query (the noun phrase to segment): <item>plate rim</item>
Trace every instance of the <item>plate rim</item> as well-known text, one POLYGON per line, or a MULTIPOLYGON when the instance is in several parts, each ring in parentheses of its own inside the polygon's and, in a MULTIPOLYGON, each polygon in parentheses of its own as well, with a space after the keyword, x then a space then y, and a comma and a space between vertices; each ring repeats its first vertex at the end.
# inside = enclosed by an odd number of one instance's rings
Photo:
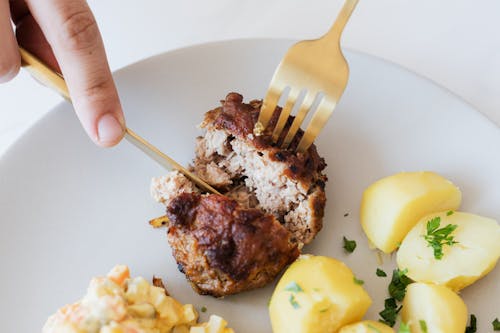
MULTIPOLYGON (((385 72, 396 73, 395 77, 400 77, 418 84, 422 88, 415 91, 423 99, 432 98, 433 94, 439 95, 440 98, 462 109, 467 109, 467 112, 460 110, 457 114, 458 118, 466 117, 475 122, 479 128, 483 128, 492 134, 494 138, 500 138, 500 132, 495 124, 492 126, 474 114, 476 109, 465 104, 459 103, 450 93, 445 90, 438 90, 427 83, 427 79, 418 76, 408 75, 407 70, 401 70, 401 66, 388 66, 387 62, 382 59, 354 51, 349 51, 350 55, 361 61, 372 66, 381 76, 385 72), (381 65, 382 69, 378 69, 381 65)), ((143 79, 148 80, 150 74, 147 69, 156 67, 152 65, 169 67, 171 59, 175 64, 176 58, 181 58, 188 52, 194 52, 196 60, 196 53, 200 52, 209 54, 223 51, 227 48, 234 49, 241 47, 248 49, 254 47, 264 39, 252 39, 252 41, 246 42, 238 40, 230 43, 223 42, 219 45, 214 45, 215 43, 205 43, 206 48, 197 48, 193 46, 180 49, 177 51, 185 51, 180 53, 166 52, 135 62, 136 67, 129 65, 118 71, 117 82, 126 83, 123 87, 125 92, 130 93, 134 90, 127 90, 127 86, 134 87, 138 83, 129 74, 140 71, 144 74, 143 79), (130 77, 133 81, 127 81, 130 77)), ((3 159, 0 155, 0 170, 4 167, 11 168, 9 167, 23 161, 26 157, 19 153, 28 148, 33 147, 33 138, 39 137, 40 129, 46 126, 52 126, 60 124, 68 124, 69 119, 72 119, 72 126, 75 128, 80 128, 78 123, 74 121, 74 113, 66 109, 72 105, 59 103, 36 122, 16 142, 18 150, 11 153, 16 155, 9 155, 3 159), (40 127, 33 127, 36 125, 40 127)), ((286 40, 282 39, 280 44, 276 45, 273 43, 277 39, 268 40, 264 51, 267 47, 274 48, 278 46, 283 47, 286 40)), ((343 257, 314 251, 319 255, 329 255, 344 261, 343 257)), ((88 141, 86 136, 80 134, 79 142, 88 141)), ((435 111, 452 111, 453 108, 437 109, 435 111)), ((123 97, 134 98, 134 93, 125 95, 123 97)), ((371 85, 365 86, 366 91, 373 90, 371 85)), ((402 91, 406 90, 409 95, 413 94, 412 90, 405 88, 402 91)), ((369 72, 370 67, 363 67, 365 72, 369 72)), ((415 99, 415 105, 420 105, 419 101, 415 99)), ((58 126, 59 130, 64 130, 64 128, 58 126)), ((358 85, 352 85, 354 89, 358 85)), ((266 68, 270 69, 269 63, 266 68)), ((89 141, 87 144, 93 146, 89 141)), ((192 303, 196 305, 202 303, 192 303)), ((147 127, 148 122, 144 123, 147 127)), ((184 71, 179 72, 184 74, 184 71)), ((133 265, 131 260, 130 265, 133 265)), ((12 170, 16 173, 18 171, 12 170)))
MULTIPOLYGON (((238 42, 257 42, 262 41, 269 42, 273 41, 280 42, 286 41, 291 43, 298 42, 299 40, 287 38, 255 38, 250 37, 244 38, 225 39, 198 43, 182 46, 158 53, 152 55, 132 62, 112 72, 113 77, 123 72, 136 65, 162 57, 168 54, 174 54, 182 52, 190 51, 197 48, 210 47, 238 42)), ((426 81, 455 99, 467 107, 471 111, 491 124, 498 130, 500 130, 500 125, 495 123, 482 112, 469 102, 459 95, 434 80, 415 71, 407 67, 390 60, 377 55, 362 51, 352 48, 346 47, 343 49, 349 53, 353 53, 362 56, 368 57, 390 66, 398 68, 418 78, 419 80, 426 81)), ((57 109, 68 102, 63 100, 55 105, 41 117, 28 126, 24 132, 14 140, 0 156, 0 167, 8 159, 10 155, 14 153, 20 141, 30 134, 31 131, 48 117, 52 115, 57 109)))

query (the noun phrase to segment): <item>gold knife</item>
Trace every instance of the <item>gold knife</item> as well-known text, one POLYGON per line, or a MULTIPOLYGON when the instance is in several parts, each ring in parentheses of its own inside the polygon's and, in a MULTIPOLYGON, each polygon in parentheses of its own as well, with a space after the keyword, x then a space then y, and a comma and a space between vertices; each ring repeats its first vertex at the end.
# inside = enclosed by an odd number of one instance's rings
MULTIPOLYGON (((200 178, 188 170, 171 158, 152 145, 129 128, 126 129, 124 138, 166 169, 170 171, 175 170, 179 171, 201 188, 211 193, 220 193, 200 178)), ((22 66, 34 77, 42 83, 53 89, 68 101, 71 102, 69 91, 63 76, 51 69, 35 56, 21 47, 19 49, 22 61, 22 66)))

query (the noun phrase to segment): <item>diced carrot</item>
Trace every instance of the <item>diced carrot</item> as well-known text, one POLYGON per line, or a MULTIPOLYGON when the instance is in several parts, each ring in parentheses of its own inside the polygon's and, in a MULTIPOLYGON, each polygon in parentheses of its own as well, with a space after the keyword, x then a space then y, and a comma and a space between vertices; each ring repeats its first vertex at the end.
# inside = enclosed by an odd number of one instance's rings
POLYGON ((121 286, 123 286, 125 282, 129 277, 130 279, 130 273, 129 268, 125 265, 117 265, 109 272, 107 276, 112 281, 121 286))

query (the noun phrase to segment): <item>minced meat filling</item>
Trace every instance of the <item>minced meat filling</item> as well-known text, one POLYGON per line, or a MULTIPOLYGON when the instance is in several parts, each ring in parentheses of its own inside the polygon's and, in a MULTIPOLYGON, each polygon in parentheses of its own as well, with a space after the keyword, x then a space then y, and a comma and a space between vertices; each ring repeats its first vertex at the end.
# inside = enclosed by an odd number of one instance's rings
MULTIPOLYGON (((193 170, 210 184, 230 194, 235 187, 245 186, 249 196, 255 199, 250 207, 260 208, 285 222, 285 226, 292 234, 299 247, 310 242, 322 226, 323 209, 326 201, 324 190, 326 177, 322 172, 326 165, 323 159, 319 157, 315 145, 311 146, 304 155, 292 151, 303 132, 299 132, 289 150, 284 150, 271 143, 269 134, 257 137, 253 135, 253 127, 258 118, 261 103, 254 101, 247 104, 243 103, 241 94, 230 93, 223 102, 221 107, 208 112, 201 126, 206 130, 205 134, 197 139, 196 152, 193 170)), ((282 109, 278 108, 270 123, 272 127, 282 109)))
MULTIPOLYGON (((322 173, 326 165, 313 144, 303 155, 294 151, 303 132, 299 131, 288 150, 283 150, 271 142, 270 132, 266 130, 261 136, 254 136, 253 129, 259 115, 261 103, 256 101, 245 104, 241 95, 230 92, 219 108, 207 112, 201 127, 206 131, 197 141, 192 171, 220 191, 223 195, 203 194, 182 174, 175 172, 163 177, 155 178, 152 183, 152 196, 159 202, 165 204, 169 220, 168 239, 179 266, 199 293, 223 296, 259 287, 271 281, 283 268, 297 257, 302 246, 311 242, 321 228, 326 200, 324 188, 327 177, 322 173)), ((275 123, 281 110, 278 106, 270 122, 271 126, 275 123)), ((290 117, 287 127, 294 118, 290 117)))

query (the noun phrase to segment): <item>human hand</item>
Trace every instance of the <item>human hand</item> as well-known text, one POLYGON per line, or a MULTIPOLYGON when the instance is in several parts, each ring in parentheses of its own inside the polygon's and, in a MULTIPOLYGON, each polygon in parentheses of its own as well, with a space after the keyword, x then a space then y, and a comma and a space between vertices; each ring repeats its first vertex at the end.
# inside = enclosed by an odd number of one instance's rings
POLYGON ((52 68, 64 74, 75 110, 86 132, 95 143, 105 147, 116 145, 123 137, 125 129, 125 122, 116 88, 110 71, 101 37, 95 19, 85 0, 0 0, 0 83, 10 81, 19 71, 21 61, 17 43, 38 57, 52 68), (11 21, 16 25, 15 37, 11 21))

